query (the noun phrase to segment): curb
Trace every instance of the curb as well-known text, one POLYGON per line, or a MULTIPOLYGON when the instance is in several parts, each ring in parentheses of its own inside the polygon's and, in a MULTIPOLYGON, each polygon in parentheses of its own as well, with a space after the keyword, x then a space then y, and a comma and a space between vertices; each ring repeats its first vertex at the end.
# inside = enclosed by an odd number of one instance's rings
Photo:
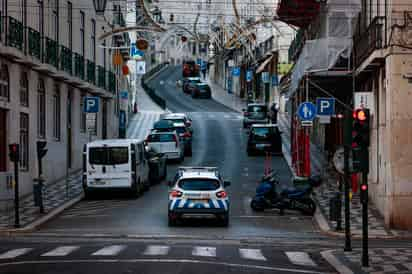
POLYGON ((323 251, 320 253, 323 258, 339 272, 339 273, 344 274, 353 274, 355 273, 337 259, 339 258, 337 258, 333 253, 335 250, 325 250, 327 251, 323 251))
POLYGON ((61 212, 77 203, 84 197, 83 193, 78 196, 66 202, 60 206, 54 209, 47 214, 27 225, 21 228, 9 229, 4 229, 0 230, 0 235, 9 235, 15 233, 22 233, 33 232, 38 227, 43 224, 47 222, 51 219, 60 214, 61 212))

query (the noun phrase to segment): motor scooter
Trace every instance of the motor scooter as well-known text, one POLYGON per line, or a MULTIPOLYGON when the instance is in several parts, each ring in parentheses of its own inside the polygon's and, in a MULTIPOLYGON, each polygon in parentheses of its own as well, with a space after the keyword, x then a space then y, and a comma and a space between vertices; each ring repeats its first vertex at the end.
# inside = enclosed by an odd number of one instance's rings
POLYGON ((313 216, 316 210, 316 204, 311 196, 314 187, 318 187, 321 183, 321 178, 318 176, 309 177, 308 184, 299 188, 294 187, 281 190, 279 186, 280 182, 275 171, 273 171, 263 177, 256 189, 256 195, 252 200, 250 205, 253 210, 258 211, 263 211, 266 209, 271 209, 275 208, 279 210, 280 215, 283 215, 285 209, 292 210, 296 210, 302 212, 303 214, 313 216))

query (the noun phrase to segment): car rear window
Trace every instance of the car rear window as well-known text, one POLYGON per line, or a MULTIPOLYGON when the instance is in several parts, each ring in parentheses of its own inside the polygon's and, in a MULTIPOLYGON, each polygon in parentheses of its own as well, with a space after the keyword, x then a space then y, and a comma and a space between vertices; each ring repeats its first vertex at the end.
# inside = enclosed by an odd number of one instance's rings
POLYGON ((173 142, 174 140, 174 135, 172 134, 152 134, 148 136, 148 142, 173 142))
POLYGON ((267 107, 265 106, 248 106, 248 112, 267 112, 267 107))
POLYGON ((128 147, 91 147, 93 148, 89 148, 89 163, 93 165, 115 165, 128 163, 128 147))
POLYGON ((220 183, 218 180, 210 179, 183 179, 179 181, 178 186, 184 190, 193 191, 212 191, 217 189, 220 187, 220 183))
POLYGON ((184 127, 176 127, 174 128, 178 134, 182 134, 186 132, 186 128, 184 127))
POLYGON ((190 83, 200 83, 201 82, 200 79, 197 79, 193 80, 189 80, 190 83))
POLYGON ((255 136, 264 137, 271 136, 269 135, 274 135, 276 131, 275 132, 275 128, 271 127, 261 127, 257 128, 254 128, 252 131, 255 136))

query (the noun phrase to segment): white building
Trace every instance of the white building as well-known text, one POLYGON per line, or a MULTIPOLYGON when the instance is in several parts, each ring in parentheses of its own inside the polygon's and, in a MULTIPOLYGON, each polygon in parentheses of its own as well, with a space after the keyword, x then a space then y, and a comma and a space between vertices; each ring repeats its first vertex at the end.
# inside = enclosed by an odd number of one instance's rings
POLYGON ((0 54, 0 200, 12 185, 7 183, 13 166, 8 157, 8 144, 20 143, 21 159, 19 164, 20 184, 20 195, 32 193, 33 179, 38 176, 36 141, 47 141, 47 154, 43 159, 43 172, 48 184, 64 178, 67 171, 74 172, 81 168, 82 148, 89 138, 86 128, 86 116, 83 112, 83 97, 88 96, 99 96, 100 106, 96 121, 96 130, 89 139, 112 138, 118 136, 118 107, 117 92, 126 84, 119 68, 113 69, 112 63, 111 50, 100 46, 120 45, 127 40, 127 33, 99 41, 99 36, 110 29, 108 22, 120 25, 122 8, 109 2, 105 18, 96 16, 92 1, 72 0, 68 1, 50 0, 0 0, 1 25, 0 54))

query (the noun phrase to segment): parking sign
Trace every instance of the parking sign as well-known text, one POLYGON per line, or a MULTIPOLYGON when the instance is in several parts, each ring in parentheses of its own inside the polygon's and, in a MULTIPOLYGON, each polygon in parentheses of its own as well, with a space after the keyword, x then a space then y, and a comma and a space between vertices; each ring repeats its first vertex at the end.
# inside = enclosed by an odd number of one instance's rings
POLYGON ((88 96, 84 98, 84 107, 83 111, 86 113, 98 113, 99 111, 99 97, 94 97, 88 96))
POLYGON ((331 98, 316 98, 317 114, 319 116, 329 116, 334 115, 335 103, 335 99, 330 97, 331 98))

